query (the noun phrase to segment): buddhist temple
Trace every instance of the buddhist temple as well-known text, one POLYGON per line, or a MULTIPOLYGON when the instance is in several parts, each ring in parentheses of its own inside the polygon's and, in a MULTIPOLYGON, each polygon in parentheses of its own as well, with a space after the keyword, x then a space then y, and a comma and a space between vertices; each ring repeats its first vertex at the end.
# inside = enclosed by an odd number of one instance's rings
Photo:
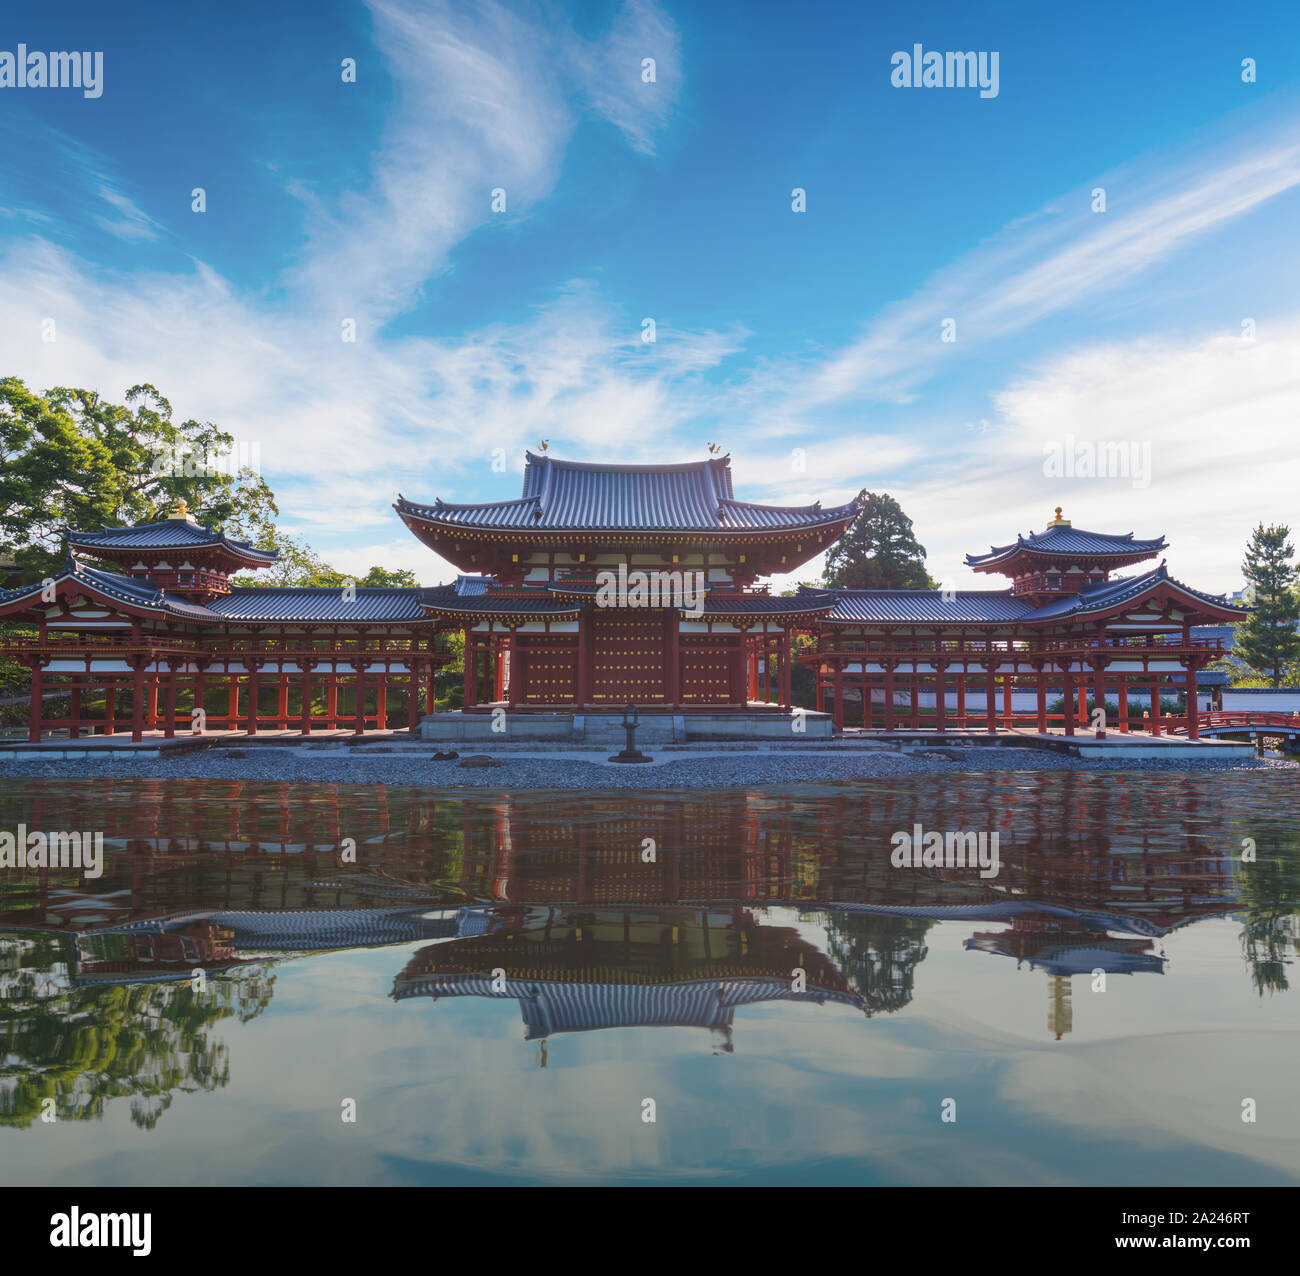
POLYGON ((65 569, 50 580, 0 591, 0 616, 32 625, 35 635, 3 639, 0 651, 33 670, 29 735, 157 734, 409 731, 430 740, 602 739, 632 703, 646 740, 824 736, 842 731, 1091 732, 1198 733, 1196 674, 1224 654, 1223 638, 1193 632, 1200 626, 1235 622, 1246 610, 1179 582, 1161 564, 1126 575, 1164 550, 1165 538, 1082 531, 1057 511, 1045 528, 965 559, 972 571, 1006 577, 1007 587, 987 590, 857 590, 808 587, 775 595, 763 578, 793 573, 831 547, 860 513, 860 504, 777 506, 736 499, 729 456, 663 465, 591 464, 529 452, 520 497, 483 503, 396 501, 394 509, 412 533, 460 572, 450 583, 428 588, 265 588, 231 581, 233 573, 267 568, 277 556, 201 524, 182 504, 163 520, 131 527, 68 531, 65 569), (464 640, 463 707, 436 714, 435 672, 449 661, 452 634, 464 640), (1173 718, 1161 710, 1160 687, 1186 692, 1186 706, 1173 718), (805 700, 795 703, 794 665, 811 672, 805 700), (49 694, 67 695, 68 712, 55 719, 45 709, 49 694))
POLYGON ((790 638, 832 608, 826 595, 773 596, 759 578, 793 571, 834 544, 859 511, 856 502, 830 508, 760 505, 735 499, 728 456, 677 465, 619 466, 578 463, 528 453, 521 498, 485 504, 416 504, 399 497, 395 509, 414 534, 465 573, 455 584, 426 592, 423 602, 439 627, 463 631, 466 638, 466 712, 490 703, 510 707, 621 709, 629 700, 646 709, 758 710, 757 673, 762 667, 776 683, 770 697, 778 709, 790 710, 790 638))
MULTIPOLYGON (((858 726, 885 730, 1026 728, 1041 733, 1060 728, 1066 736, 1085 728, 1104 739, 1107 722, 1094 722, 1089 706, 1104 706, 1112 696, 1118 714, 1111 721, 1121 733, 1132 731, 1137 712, 1146 712, 1139 728, 1158 735, 1175 727, 1198 738, 1197 671, 1225 654, 1221 638, 1194 634, 1195 627, 1239 620, 1247 610, 1190 587, 1172 578, 1163 564, 1131 576, 1114 577, 1114 571, 1147 561, 1165 548, 1164 537, 1146 539, 1075 529, 1058 508, 1044 530, 965 559, 972 571, 1009 577, 1012 587, 1000 590, 834 590, 834 607, 817 618, 815 646, 802 657, 816 675, 817 709, 833 703, 836 725, 846 724, 845 702, 856 700, 858 726), (1159 689, 1175 679, 1186 699, 1185 717, 1163 724, 1159 689), (1032 710, 1016 706, 1016 691, 1033 692, 1032 710), (1136 712, 1129 700, 1134 691, 1145 696, 1147 708, 1136 712), (1061 710, 1049 713, 1049 693, 1062 699, 1061 710)), ((810 602, 823 599, 827 591, 801 589, 810 602)))

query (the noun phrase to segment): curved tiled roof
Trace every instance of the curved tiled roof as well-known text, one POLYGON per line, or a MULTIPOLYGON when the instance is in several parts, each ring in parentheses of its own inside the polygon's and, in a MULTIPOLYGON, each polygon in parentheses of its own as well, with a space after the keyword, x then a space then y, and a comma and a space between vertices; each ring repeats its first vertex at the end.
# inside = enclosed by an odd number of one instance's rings
POLYGON ((705 616, 773 616, 827 612, 837 604, 833 591, 814 591, 808 590, 791 596, 745 595, 721 595, 706 592, 704 611, 705 616))
MULTIPOLYGON (((356 587, 354 599, 344 601, 342 590, 336 587, 297 587, 233 588, 229 594, 203 606, 169 594, 145 582, 88 567, 74 559, 57 580, 72 579, 110 600, 188 621, 209 624, 271 622, 294 623, 363 622, 371 623, 421 621, 427 618, 420 600, 427 591, 420 588, 390 587, 356 587)), ((0 605, 27 597, 38 598, 43 586, 39 583, 0 592, 0 605)))
POLYGON ((1059 597, 1037 608, 1009 591, 857 590, 807 591, 824 593, 836 597, 834 609, 824 618, 831 623, 867 623, 940 624, 951 623, 994 624, 1014 622, 1033 624, 1071 619, 1107 610, 1137 599, 1163 582, 1213 609, 1244 615, 1247 610, 1226 602, 1223 597, 1199 592, 1171 578, 1163 564, 1141 575, 1090 585, 1075 594, 1059 597))
POLYGON ((357 586, 354 597, 345 599, 339 587, 254 587, 233 589, 230 594, 209 603, 209 610, 220 619, 244 621, 407 621, 424 619, 420 588, 383 586, 371 587, 357 586))
POLYGON ((1212 595, 1195 590, 1171 577, 1163 562, 1156 568, 1143 574, 1088 586, 1076 594, 1052 600, 1035 610, 1029 618, 1035 621, 1066 619, 1105 610, 1136 599, 1161 582, 1167 583, 1193 600, 1205 603, 1217 610, 1227 610, 1243 616, 1247 614, 1249 609, 1228 603, 1222 595, 1212 595))
POLYGON ((578 605, 559 601, 542 587, 537 587, 536 596, 530 597, 515 593, 505 596, 492 596, 475 587, 478 578, 461 576, 455 584, 423 589, 421 593, 421 605, 425 612, 466 613, 489 615, 526 615, 576 617, 580 609, 578 605), (462 581, 468 586, 462 590, 462 581))
POLYGON ((1145 540, 1136 540, 1133 533, 1119 534, 1096 533, 1066 525, 1050 525, 1044 532, 1017 537, 1016 542, 1000 547, 991 547, 990 553, 979 555, 966 554, 965 559, 967 566, 988 566, 1010 558, 1019 552, 1128 558, 1153 555, 1166 547, 1165 537, 1145 540))
POLYGON ((834 609, 825 617, 830 622, 853 623, 1001 623, 1026 619, 1035 610, 1027 601, 1013 597, 1009 589, 1001 591, 881 590, 843 590, 809 591, 830 594, 835 600, 834 609))
POLYGON ((817 527, 853 518, 860 507, 856 501, 840 506, 824 508, 819 504, 784 508, 735 500, 728 457, 671 465, 607 465, 566 461, 528 453, 521 498, 477 504, 453 504, 438 500, 431 506, 410 502, 400 495, 395 507, 400 515, 453 528, 536 530, 685 531, 763 531, 817 527))
POLYGON ((71 545, 91 551, 98 549, 125 550, 147 549, 151 550, 172 548, 183 549, 218 546, 232 554, 251 563, 268 564, 278 560, 278 552, 254 548, 249 542, 227 538, 221 531, 208 528, 184 519, 177 518, 149 524, 142 524, 124 528, 107 528, 99 532, 68 531, 68 540, 71 545))
MULTIPOLYGON (((73 558, 68 567, 56 577, 56 581, 72 579, 109 599, 144 609, 159 611, 185 618, 217 619, 208 609, 179 598, 172 599, 150 584, 113 573, 105 572, 85 566, 73 558)), ((0 591, 0 605, 26 598, 38 598, 44 586, 42 581, 8 590, 0 591)))
POLYGON ((793 991, 790 981, 763 977, 708 978, 665 984, 572 983, 539 979, 506 978, 497 982, 487 973, 468 972, 397 978, 391 995, 396 1001, 424 995, 434 998, 481 997, 519 1001, 529 1039, 561 1033, 628 1026, 728 1027, 737 1007, 776 1000, 822 1004, 829 1002, 862 1009, 862 999, 850 992, 813 986, 802 992, 793 991))

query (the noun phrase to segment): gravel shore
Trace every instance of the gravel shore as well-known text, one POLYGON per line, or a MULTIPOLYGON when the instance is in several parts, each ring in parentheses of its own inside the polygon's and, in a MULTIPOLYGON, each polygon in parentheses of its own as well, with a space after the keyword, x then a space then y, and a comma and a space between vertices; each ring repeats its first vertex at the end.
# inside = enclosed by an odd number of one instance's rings
POLYGON ((748 751, 688 753, 654 765, 606 765, 602 759, 552 758, 522 753, 500 753, 493 759, 498 765, 462 765, 467 757, 483 757, 466 750, 458 760, 434 761, 428 753, 367 756, 353 749, 310 753, 286 748, 231 749, 219 748, 159 758, 132 758, 123 754, 63 761, 0 761, 0 786, 6 779, 86 777, 208 779, 409 785, 437 788, 484 787, 504 789, 689 789, 760 785, 783 785, 864 778, 976 771, 1098 771, 1257 772, 1300 769, 1296 761, 1251 757, 1230 761, 1181 759, 1085 760, 1035 749, 975 748, 946 751, 778 752, 748 751))

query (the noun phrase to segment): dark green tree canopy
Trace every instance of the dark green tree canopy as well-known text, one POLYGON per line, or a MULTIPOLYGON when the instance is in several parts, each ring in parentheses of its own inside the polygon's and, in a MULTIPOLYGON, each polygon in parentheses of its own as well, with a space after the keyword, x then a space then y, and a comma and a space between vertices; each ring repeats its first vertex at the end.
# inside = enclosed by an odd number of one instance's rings
POLYGON ((855 521, 827 555, 823 579, 828 587, 859 589, 927 589, 938 587, 925 570, 925 549, 916 541, 912 523, 896 500, 886 493, 877 494, 864 490, 858 496, 865 505, 855 521))
MULTIPOLYGON (((270 569, 236 576, 238 584, 343 587, 353 578, 327 564, 302 540, 281 531, 274 521, 280 511, 264 478, 245 467, 229 473, 210 462, 231 453, 234 437, 211 423, 174 422, 171 404, 150 384, 131 387, 123 404, 109 403, 92 390, 58 387, 37 395, 16 377, 0 378, 0 557, 14 559, 23 578, 36 579, 62 565, 64 527, 88 530, 163 520, 183 498, 201 523, 280 554, 280 561, 270 569)), ((355 583, 360 586, 418 585, 412 571, 374 566, 355 583)))
POLYGON ((52 570, 61 559, 64 526, 89 531, 162 519, 183 498, 202 523, 221 527, 232 521, 255 536, 268 533, 278 510, 266 481, 245 467, 230 475, 211 465, 209 460, 229 454, 235 439, 211 423, 174 422, 170 403, 151 384, 133 386, 122 404, 110 403, 91 390, 57 387, 39 396, 16 377, 0 377, 0 554, 13 558, 26 575, 52 570))
POLYGON ((1243 571, 1252 593, 1253 612, 1237 628, 1234 652, 1255 670, 1269 678, 1275 687, 1280 684, 1284 667, 1300 657, 1300 634, 1296 631, 1300 617, 1300 572, 1293 561, 1295 550, 1289 539, 1291 529, 1283 525, 1266 526, 1261 523, 1254 531, 1243 561, 1243 571))

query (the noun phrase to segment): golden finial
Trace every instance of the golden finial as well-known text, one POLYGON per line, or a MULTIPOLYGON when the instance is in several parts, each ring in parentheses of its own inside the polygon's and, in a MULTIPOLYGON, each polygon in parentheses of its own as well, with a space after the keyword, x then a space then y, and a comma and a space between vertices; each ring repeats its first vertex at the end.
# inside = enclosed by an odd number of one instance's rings
POLYGON ((167 516, 168 521, 185 521, 193 524, 197 521, 193 516, 188 506, 187 502, 184 498, 180 498, 177 502, 176 506, 167 516))
POLYGON ((1062 507, 1059 506, 1054 509, 1055 516, 1053 520, 1049 522, 1048 527, 1071 526, 1070 520, 1067 520, 1062 517, 1062 507))

